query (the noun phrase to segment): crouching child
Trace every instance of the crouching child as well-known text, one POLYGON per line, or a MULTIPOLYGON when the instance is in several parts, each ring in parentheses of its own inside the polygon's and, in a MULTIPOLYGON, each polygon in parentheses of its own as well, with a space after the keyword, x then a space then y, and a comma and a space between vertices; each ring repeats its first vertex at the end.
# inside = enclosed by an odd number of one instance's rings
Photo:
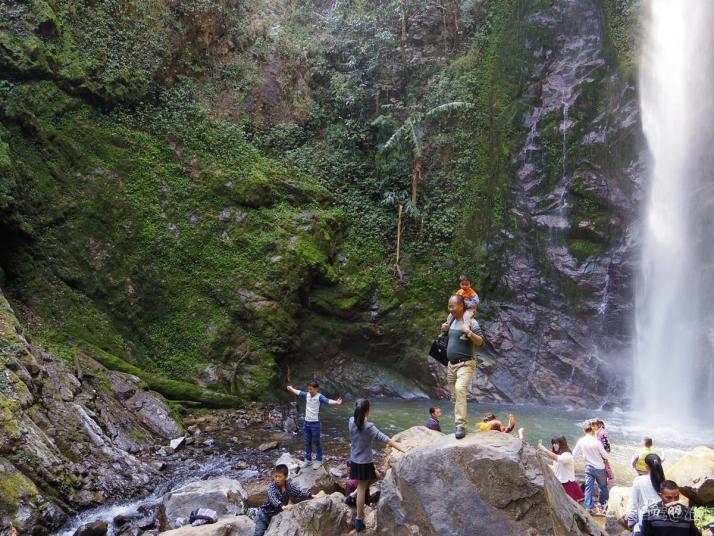
POLYGON ((291 483, 288 479, 288 475, 289 471, 287 466, 281 463, 275 467, 273 474, 273 481, 269 484, 267 497, 263 505, 255 511, 254 517, 255 525, 255 529, 254 536, 263 536, 267 529, 273 516, 285 510, 290 509, 293 505, 292 501, 296 502, 316 497, 309 492, 301 489, 291 483))

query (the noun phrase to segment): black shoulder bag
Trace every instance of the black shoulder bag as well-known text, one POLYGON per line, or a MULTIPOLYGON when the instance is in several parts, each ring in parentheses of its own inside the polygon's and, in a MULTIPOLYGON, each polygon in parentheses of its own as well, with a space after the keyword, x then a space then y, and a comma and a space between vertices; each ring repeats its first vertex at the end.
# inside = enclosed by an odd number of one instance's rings
MULTIPOLYGON (((446 367, 448 364, 447 351, 448 341, 448 330, 445 332, 441 332, 432 343, 431 348, 428 355, 446 367)), ((453 317, 449 325, 449 329, 454 320, 453 317)))

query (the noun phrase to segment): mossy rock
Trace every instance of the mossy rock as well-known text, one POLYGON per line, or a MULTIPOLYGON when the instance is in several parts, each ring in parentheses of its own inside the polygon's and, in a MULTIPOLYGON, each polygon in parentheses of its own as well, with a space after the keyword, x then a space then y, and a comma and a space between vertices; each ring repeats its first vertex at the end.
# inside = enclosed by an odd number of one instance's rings
POLYGON ((86 345, 82 345, 78 351, 84 352, 86 356, 96 360, 109 369, 134 375, 140 378, 146 385, 150 389, 157 392, 170 400, 178 401, 183 400, 194 401, 211 408, 231 408, 240 406, 240 399, 234 396, 204 389, 194 384, 168 379, 149 373, 119 358, 97 348, 86 345))
POLYGON ((17 470, 9 461, 4 458, 0 457, 0 472, 3 476, 0 479, 0 513, 12 517, 16 514, 21 507, 27 505, 37 505, 40 499, 40 494, 34 483, 28 478, 17 470))
POLYGON ((209 182, 214 193, 223 198, 229 203, 234 205, 257 208, 271 206, 277 202, 280 197, 278 186, 275 182, 260 172, 255 172, 243 175, 235 175, 215 170, 210 174, 209 182))

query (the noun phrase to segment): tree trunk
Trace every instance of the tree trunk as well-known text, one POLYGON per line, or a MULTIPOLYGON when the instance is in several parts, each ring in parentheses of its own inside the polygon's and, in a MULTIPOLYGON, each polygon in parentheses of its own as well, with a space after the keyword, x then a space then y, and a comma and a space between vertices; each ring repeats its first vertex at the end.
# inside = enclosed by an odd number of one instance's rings
POLYGON ((412 182, 411 201, 413 206, 416 207, 417 205, 417 187, 419 182, 421 182, 422 174, 422 167, 421 156, 415 159, 413 170, 412 182))
POLYGON ((396 257, 396 262, 397 268, 399 265, 400 253, 401 233, 402 221, 403 205, 399 203, 398 210, 398 215, 397 234, 396 257))
POLYGON ((449 30, 447 18, 447 8, 444 0, 442 0, 440 6, 442 13, 443 35, 444 56, 448 58, 448 46, 447 41, 449 30))
POLYGON ((402 64, 402 71, 400 79, 400 83, 402 95, 402 100, 405 106, 407 102, 407 66, 408 64, 406 55, 407 33, 407 23, 406 0, 399 0, 400 33, 400 48, 402 64))

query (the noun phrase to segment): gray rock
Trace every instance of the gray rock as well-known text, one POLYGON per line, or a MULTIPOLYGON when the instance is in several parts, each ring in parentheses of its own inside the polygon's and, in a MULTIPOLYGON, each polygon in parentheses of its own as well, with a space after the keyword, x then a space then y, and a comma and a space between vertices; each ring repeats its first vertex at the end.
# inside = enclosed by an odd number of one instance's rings
POLYGON ((265 536, 332 536, 346 534, 353 528, 354 518, 353 510, 344 503, 344 496, 340 492, 329 495, 312 500, 301 502, 295 505, 290 509, 275 516, 272 520, 265 536))
POLYGON ((329 474, 334 478, 339 479, 343 479, 347 477, 347 475, 346 471, 341 470, 337 468, 332 468, 330 469, 329 470, 329 474))
POLYGON ((188 526, 160 533, 162 536, 253 536, 256 527, 251 519, 244 515, 240 516, 226 517, 213 524, 196 527, 188 526))
POLYGON ((631 487, 615 486, 609 489, 609 497, 607 505, 607 510, 606 512, 609 517, 620 519, 628 512, 631 492, 631 487))
POLYGON ((666 471, 667 478, 675 481, 679 486, 681 493, 689 499, 691 506, 714 506, 714 449, 703 446, 698 446, 689 452, 666 471))
POLYGON ((335 481, 332 476, 327 473, 324 465, 315 470, 311 465, 300 470, 296 477, 292 477, 291 481, 300 488, 309 491, 313 494, 323 491, 328 494, 341 490, 335 481))
POLYGON ((108 526, 107 522, 92 522, 84 525, 75 531, 74 536, 105 536, 108 531, 108 526))
POLYGON ((291 417, 287 417, 283 422, 283 430, 288 433, 293 433, 297 431, 297 426, 294 419, 291 417))
POLYGON ((245 504, 249 507, 260 507, 264 502, 267 497, 267 490, 269 485, 272 480, 268 477, 261 479, 253 480, 246 482, 244 486, 248 494, 248 497, 245 504))
POLYGON ((257 449, 263 452, 277 448, 279 444, 278 441, 270 441, 260 444, 257 448, 257 449))
POLYGON ((248 496, 242 485, 236 480, 225 478, 193 482, 171 491, 163 497, 159 511, 162 527, 169 528, 176 528, 181 525, 176 521, 180 518, 188 519, 192 511, 198 508, 209 508, 216 511, 220 517, 228 515, 239 515, 245 513, 245 502, 248 496))
POLYGON ((299 467, 300 460, 289 453, 285 452, 274 462, 274 466, 280 465, 282 464, 287 466, 289 470, 289 474, 291 478, 297 475, 299 467))
POLYGON ((531 448, 515 437, 497 432, 471 434, 459 441, 449 435, 410 451, 395 461, 383 482, 377 516, 380 533, 397 535, 416 534, 434 536, 464 535, 477 536, 540 534, 568 535, 572 534, 601 536, 605 534, 584 509, 569 498, 543 459, 531 448))
POLYGON ((182 436, 171 440, 170 442, 170 446, 173 451, 177 451, 181 449, 185 446, 186 441, 186 437, 182 436))

